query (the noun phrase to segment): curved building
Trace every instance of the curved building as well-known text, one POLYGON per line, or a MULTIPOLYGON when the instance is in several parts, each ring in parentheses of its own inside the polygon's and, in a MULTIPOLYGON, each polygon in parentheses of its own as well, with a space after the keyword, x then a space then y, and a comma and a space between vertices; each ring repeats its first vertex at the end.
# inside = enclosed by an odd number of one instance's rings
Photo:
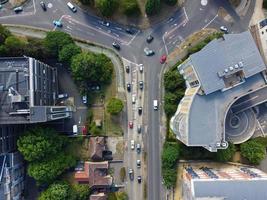
POLYGON ((241 143, 249 139, 254 133, 257 123, 256 116, 252 108, 257 105, 261 104, 267 100, 266 67, 249 31, 238 34, 229 34, 225 35, 221 38, 213 40, 200 51, 192 55, 179 66, 178 69, 185 79, 187 87, 185 95, 179 104, 175 115, 171 118, 170 127, 176 135, 178 139, 188 146, 201 146, 211 151, 227 148, 229 141, 235 143, 241 143))

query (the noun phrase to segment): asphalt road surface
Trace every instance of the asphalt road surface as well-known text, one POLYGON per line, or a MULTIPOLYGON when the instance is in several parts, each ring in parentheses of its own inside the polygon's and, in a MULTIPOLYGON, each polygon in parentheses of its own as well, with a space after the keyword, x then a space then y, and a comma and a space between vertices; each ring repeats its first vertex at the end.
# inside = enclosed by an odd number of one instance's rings
POLYGON ((32 3, 26 3, 23 13, 15 14, 11 11, 6 11, 0 15, 0 23, 5 24, 17 24, 55 30, 52 21, 56 19, 61 21, 63 25, 62 29, 57 29, 67 32, 73 36, 92 41, 110 47, 113 41, 119 42, 122 50, 118 52, 123 59, 130 64, 133 71, 125 77, 126 81, 131 81, 133 88, 133 92, 138 98, 136 105, 132 105, 132 93, 127 94, 127 102, 128 120, 133 120, 134 124, 134 129, 129 129, 126 137, 127 143, 126 147, 125 160, 127 167, 134 169, 134 173, 135 177, 134 181, 127 180, 127 189, 130 199, 143 199, 143 184, 138 184, 136 178, 139 174, 144 178, 147 173, 147 194, 149 200, 162 200, 167 198, 162 184, 161 169, 161 158, 160 160, 163 131, 162 133, 161 116, 163 108, 161 103, 158 111, 153 111, 153 100, 156 99, 161 102, 161 81, 162 71, 165 65, 160 64, 159 60, 162 54, 168 54, 187 37, 194 32, 200 29, 208 27, 218 28, 222 25, 227 26, 231 32, 240 32, 247 29, 254 7, 256 1, 251 1, 249 9, 246 16, 240 18, 229 4, 227 0, 210 0, 206 1, 194 0, 189 0, 185 2, 184 6, 167 19, 147 30, 139 30, 134 27, 134 34, 127 34, 125 31, 126 27, 112 22, 107 26, 102 24, 102 19, 85 13, 79 7, 77 12, 73 13, 66 5, 67 0, 47 0, 46 2, 48 9, 45 13, 39 5, 40 0, 32 0, 32 3), (129 148, 129 141, 133 139, 142 144, 142 148, 146 149, 147 153, 147 172, 145 173, 143 168, 137 169, 136 164, 136 160, 142 158, 142 154, 137 154, 136 151, 129 148), (233 18, 234 22, 229 23, 221 19, 218 15, 219 6, 225 8, 233 18), (150 57, 145 56, 143 50, 146 46, 155 51, 155 55, 150 57), (139 91, 137 87, 137 81, 143 78, 145 85, 145 91, 139 91), (144 107, 143 116, 138 116, 136 108, 138 103, 144 107), (154 35, 154 40, 151 44, 147 44, 145 40, 148 34, 154 35), (136 131, 136 125, 140 123, 143 127, 143 131, 142 135, 138 135, 136 131), (146 71, 143 75, 139 74, 137 66, 142 63, 146 71), (137 96, 141 95, 141 99, 137 96))

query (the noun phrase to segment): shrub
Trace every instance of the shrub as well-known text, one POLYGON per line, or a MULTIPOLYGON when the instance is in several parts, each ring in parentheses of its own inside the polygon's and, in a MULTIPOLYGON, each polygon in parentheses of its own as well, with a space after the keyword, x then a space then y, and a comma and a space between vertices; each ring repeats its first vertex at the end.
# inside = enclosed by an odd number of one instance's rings
POLYGON ((11 36, 11 34, 9 30, 0 24, 0 45, 3 44, 7 37, 11 36))
POLYGON ((114 115, 118 115, 123 109, 123 104, 122 100, 115 98, 111 98, 108 103, 107 106, 107 110, 110 114, 114 115))
POLYGON ((7 51, 9 57, 10 56, 22 56, 24 53, 25 48, 27 43, 23 40, 15 36, 8 36, 5 41, 5 47, 7 51))
POLYGON ((229 144, 229 145, 227 149, 219 149, 217 153, 216 154, 215 159, 222 162, 230 161, 233 157, 235 153, 236 149, 234 144, 230 143, 229 144))
POLYGON ((265 147, 261 144, 255 141, 251 140, 246 142, 240 145, 241 155, 246 158, 253 164, 258 164, 264 159, 266 154, 265 147))
POLYGON ((126 175, 126 171, 125 167, 122 167, 120 170, 120 178, 121 182, 124 182, 126 175))

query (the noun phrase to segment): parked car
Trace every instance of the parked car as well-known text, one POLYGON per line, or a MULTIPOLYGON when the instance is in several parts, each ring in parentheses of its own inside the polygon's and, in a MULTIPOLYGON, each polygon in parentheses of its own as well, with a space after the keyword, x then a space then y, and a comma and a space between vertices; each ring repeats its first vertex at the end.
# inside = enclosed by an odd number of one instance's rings
POLYGON ((160 59, 160 63, 163 64, 166 62, 167 58, 168 57, 164 54, 165 55, 162 55, 160 59))
POLYGON ((138 108, 138 114, 141 115, 142 115, 142 107, 140 105, 138 108))
POLYGON ((113 41, 112 45, 115 49, 120 50, 120 45, 118 43, 114 42, 113 41))
POLYGON ((133 121, 129 121, 129 128, 131 128, 132 130, 133 126, 133 121))
POLYGON ((87 104, 87 96, 85 94, 83 97, 82 95, 82 100, 84 104, 87 104))
POLYGON ((47 9, 45 4, 42 0, 40 3, 40 5, 43 10, 44 11, 48 10, 47 9))
POLYGON ((134 140, 131 140, 130 143, 132 151, 133 150, 135 149, 135 144, 134 140))
POLYGON ((62 93, 64 94, 58 94, 58 99, 63 99, 68 98, 68 94, 66 93, 62 93))
POLYGON ((143 81, 139 81, 139 87, 141 91, 143 89, 143 85, 144 85, 143 81))
POLYGON ((76 8, 72 3, 68 2, 67 5, 71 11, 75 13, 76 11, 77 13, 77 9, 76 8))
POLYGON ((126 67, 125 65, 126 73, 128 73, 130 72, 130 66, 128 64, 126 67))
POLYGON ((62 27, 63 26, 61 22, 62 21, 56 20, 54 20, 53 23, 56 27, 62 27))
POLYGON ((141 183, 142 181, 142 180, 141 176, 138 176, 137 179, 138 183, 141 183))
POLYGON ((133 33, 134 35, 134 31, 130 28, 127 28, 126 27, 125 32, 132 35, 133 33))
POLYGON ((140 73, 143 73, 143 68, 144 68, 142 63, 141 65, 140 63, 139 68, 140 73))
POLYGON ((134 170, 130 168, 128 171, 129 177, 132 182, 134 179, 134 170))
POLYGON ((137 166, 137 168, 141 168, 141 160, 137 160, 136 162, 137 166))
POLYGON ((140 123, 137 127, 137 132, 140 134, 142 131, 140 123))
POLYGON ((136 146, 137 153, 140 153, 141 151, 141 145, 138 143, 136 146))
POLYGON ((17 7, 16 7, 13 9, 16 14, 22 12, 23 11, 23 7, 21 6, 17 7))
POLYGON ((154 51, 149 49, 150 48, 146 47, 144 48, 144 52, 146 56, 150 56, 154 55, 154 51))
POLYGON ((152 35, 149 35, 146 39, 147 43, 151 43, 153 40, 154 39, 152 35))
POLYGON ((221 26, 220 29, 222 31, 225 33, 228 33, 228 28, 225 26, 221 26))
POLYGON ((106 21, 101 21, 101 24, 107 27, 111 26, 110 25, 110 23, 106 21))
POLYGON ((130 92, 131 90, 131 84, 129 83, 127 83, 127 91, 130 92))

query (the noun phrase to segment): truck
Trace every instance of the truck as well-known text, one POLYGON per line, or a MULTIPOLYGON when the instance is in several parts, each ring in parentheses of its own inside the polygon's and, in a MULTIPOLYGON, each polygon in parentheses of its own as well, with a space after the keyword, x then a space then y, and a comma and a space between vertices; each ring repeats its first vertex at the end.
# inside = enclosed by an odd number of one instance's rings
POLYGON ((153 106, 154 110, 158 110, 158 100, 153 100, 153 106))

